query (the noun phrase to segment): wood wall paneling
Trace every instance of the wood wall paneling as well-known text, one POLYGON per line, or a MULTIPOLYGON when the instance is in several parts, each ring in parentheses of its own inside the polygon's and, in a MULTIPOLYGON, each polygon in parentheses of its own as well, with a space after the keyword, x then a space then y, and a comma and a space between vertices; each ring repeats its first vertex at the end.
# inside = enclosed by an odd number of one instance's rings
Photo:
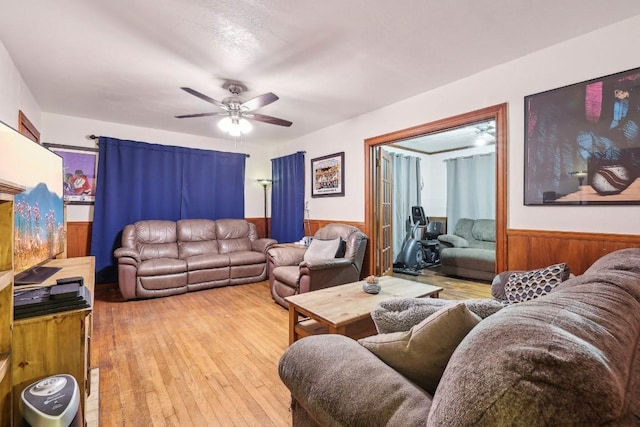
MULTIPOLYGON (((84 222, 67 222, 67 257, 73 257, 88 256, 90 250, 91 240, 92 222, 88 221, 84 222)), ((330 223, 334 223, 338 222, 354 226, 364 231, 364 223, 360 222, 356 222, 335 220, 310 220, 305 222, 305 234, 312 235, 320 228, 330 223)), ((257 231, 259 237, 265 237, 265 220, 261 217, 255 218, 246 218, 247 221, 255 224, 257 231)), ((269 229, 271 232, 271 222, 269 218, 269 229)))
POLYGON ((90 251, 92 226, 92 222, 88 221, 84 222, 67 222, 67 256, 68 258, 88 256, 90 251))
POLYGON ((571 272, 577 275, 581 274, 598 259, 608 253, 621 249, 632 247, 640 247, 640 235, 629 235, 568 232, 538 230, 508 229, 507 234, 509 251, 508 255, 507 270, 527 270, 539 268, 556 263, 565 262, 569 265, 571 272))
MULTIPOLYGON (((640 235, 630 235, 566 232, 542 230, 507 229, 508 249, 506 270, 526 270, 538 268, 561 262, 567 262, 573 274, 582 274, 591 264, 604 255, 619 249, 631 247, 640 247, 640 235)), ((67 257, 89 256, 92 222, 67 222, 67 257)), ((312 235, 320 228, 328 224, 338 222, 354 226, 366 233, 365 224, 361 222, 330 220, 312 219, 305 222, 305 234, 312 235)), ((259 237, 264 237, 264 218, 247 218, 247 221, 255 223, 259 237)), ((363 277, 372 273, 367 262, 371 253, 369 240, 365 257, 365 265, 362 273, 363 277)), ((444 220, 433 216, 432 220, 444 220)))

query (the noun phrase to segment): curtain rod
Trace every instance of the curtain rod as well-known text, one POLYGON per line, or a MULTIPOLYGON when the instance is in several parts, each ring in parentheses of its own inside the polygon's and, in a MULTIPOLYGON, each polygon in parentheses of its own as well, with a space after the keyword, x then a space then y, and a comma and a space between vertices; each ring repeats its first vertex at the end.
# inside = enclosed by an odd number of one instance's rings
MULTIPOLYGON (((93 134, 92 134, 88 136, 89 139, 94 140, 99 139, 100 137, 93 134)), ((248 158, 252 157, 249 155, 251 154, 244 153, 240 153, 243 154, 248 158)))

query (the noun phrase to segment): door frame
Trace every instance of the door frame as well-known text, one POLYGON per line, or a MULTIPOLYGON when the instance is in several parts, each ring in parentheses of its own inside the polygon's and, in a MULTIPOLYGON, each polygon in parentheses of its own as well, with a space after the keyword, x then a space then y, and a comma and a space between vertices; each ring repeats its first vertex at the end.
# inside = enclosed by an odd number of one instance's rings
POLYGON ((374 147, 386 145, 403 140, 449 129, 456 128, 482 121, 494 119, 496 124, 496 252, 496 272, 505 271, 507 264, 508 243, 506 238, 507 228, 507 104, 503 103, 462 114, 408 128, 366 139, 364 144, 365 198, 365 232, 369 236, 370 242, 369 258, 367 262, 369 274, 374 274, 376 270, 376 250, 378 241, 374 203, 375 179, 376 181, 374 147))

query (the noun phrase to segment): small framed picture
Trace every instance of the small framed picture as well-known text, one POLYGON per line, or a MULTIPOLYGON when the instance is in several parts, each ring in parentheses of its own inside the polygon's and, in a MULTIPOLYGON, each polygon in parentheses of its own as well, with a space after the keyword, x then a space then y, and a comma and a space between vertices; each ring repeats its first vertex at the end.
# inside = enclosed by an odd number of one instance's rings
POLYGON ((311 159, 311 197, 317 197, 345 196, 344 181, 344 151, 319 158, 311 159))
POLYGON ((94 204, 95 200, 96 183, 98 159, 98 149, 55 144, 43 143, 43 145, 63 158, 63 165, 64 175, 63 190, 64 200, 66 204, 76 204, 81 205, 94 204))

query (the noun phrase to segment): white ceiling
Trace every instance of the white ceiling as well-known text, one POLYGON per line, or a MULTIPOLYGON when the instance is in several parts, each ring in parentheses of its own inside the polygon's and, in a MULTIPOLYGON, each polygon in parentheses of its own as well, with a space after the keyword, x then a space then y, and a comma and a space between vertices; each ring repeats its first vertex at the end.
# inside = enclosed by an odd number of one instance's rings
POLYGON ((209 118, 175 119, 174 115, 216 111, 216 107, 178 89, 185 85, 220 101, 229 94, 222 86, 229 79, 240 81, 249 89, 242 95, 248 99, 266 92, 275 92, 281 99, 256 112, 293 121, 291 128, 259 123, 245 140, 258 142, 288 140, 402 100, 516 58, 640 13, 638 0, 539 0, 403 0, 394 2, 378 0, 54 0, 3 1, 0 17, 0 39, 11 55, 42 111, 226 139, 209 118))
POLYGON ((490 120, 470 124, 467 126, 453 128, 396 142, 390 145, 396 148, 401 148, 429 155, 487 145, 494 145, 496 142, 496 137, 495 120, 490 120))

